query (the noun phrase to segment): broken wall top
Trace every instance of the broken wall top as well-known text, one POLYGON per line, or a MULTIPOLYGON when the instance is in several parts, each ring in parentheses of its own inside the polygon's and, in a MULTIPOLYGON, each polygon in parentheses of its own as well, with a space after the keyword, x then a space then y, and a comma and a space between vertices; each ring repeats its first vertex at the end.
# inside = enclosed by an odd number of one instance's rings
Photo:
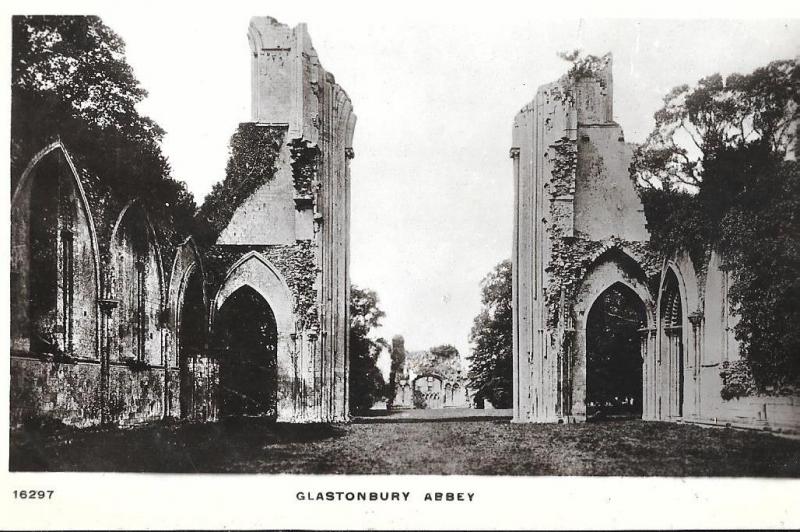
POLYGON ((345 92, 335 81, 334 76, 323 69, 310 38, 306 24, 302 23, 294 27, 279 23, 273 17, 251 17, 248 36, 251 53, 251 121, 263 124, 288 127, 289 138, 304 140, 317 145, 324 127, 325 105, 334 110, 337 116, 342 118, 332 125, 336 134, 343 135, 346 148, 351 148, 355 119, 349 98, 345 92))
POLYGON ((593 57, 577 62, 569 72, 556 81, 539 87, 534 99, 517 114, 514 120, 512 154, 517 154, 519 178, 525 186, 538 190, 532 198, 538 198, 541 193, 546 196, 547 205, 536 199, 529 208, 536 209, 535 220, 544 220, 552 237, 576 237, 599 241, 614 237, 632 241, 647 241, 649 236, 641 202, 629 174, 632 157, 631 146, 625 142, 622 130, 613 119, 613 95, 612 56, 608 54, 598 58, 593 57))

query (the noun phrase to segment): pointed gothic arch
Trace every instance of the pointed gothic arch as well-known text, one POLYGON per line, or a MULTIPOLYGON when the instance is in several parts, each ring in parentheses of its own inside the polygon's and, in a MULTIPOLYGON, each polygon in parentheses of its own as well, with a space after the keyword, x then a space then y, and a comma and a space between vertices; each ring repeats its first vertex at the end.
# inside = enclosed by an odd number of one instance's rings
POLYGON ((140 201, 133 199, 122 209, 113 227, 110 246, 109 283, 109 295, 120 302, 115 313, 117 317, 116 344, 110 354, 111 360, 119 362, 132 360, 151 365, 159 365, 164 363, 163 335, 164 331, 163 323, 164 279, 162 262, 157 237, 146 210, 140 201))
POLYGON ((36 352, 61 353, 80 358, 97 358, 99 354, 98 298, 100 289, 98 240, 91 211, 79 174, 66 148, 59 140, 37 153, 28 164, 18 182, 11 201, 11 350, 18 353, 36 352))
MULTIPOLYGON (((567 417, 577 419, 585 419, 587 412, 587 355, 589 347, 587 343, 587 325, 590 311, 600 296, 614 286, 622 286, 641 302, 642 319, 641 330, 646 331, 654 327, 655 323, 654 313, 655 305, 647 286, 647 277, 641 265, 625 251, 618 247, 611 247, 602 252, 593 262, 581 283, 573 308, 574 324, 574 345, 572 359, 563 361, 565 378, 564 393, 561 399, 567 417)), ((646 405, 649 390, 654 385, 647 377, 647 360, 650 347, 648 342, 642 341, 640 348, 640 355, 643 361, 642 372, 643 401, 646 405)))
POLYGON ((276 361, 278 416, 293 416, 293 403, 295 395, 296 368, 292 358, 296 331, 294 310, 294 297, 285 279, 277 268, 261 254, 256 251, 251 251, 243 256, 229 268, 209 310, 210 328, 212 336, 216 334, 215 330, 218 314, 227 300, 242 287, 247 287, 257 293, 266 303, 274 316, 276 335, 276 361))

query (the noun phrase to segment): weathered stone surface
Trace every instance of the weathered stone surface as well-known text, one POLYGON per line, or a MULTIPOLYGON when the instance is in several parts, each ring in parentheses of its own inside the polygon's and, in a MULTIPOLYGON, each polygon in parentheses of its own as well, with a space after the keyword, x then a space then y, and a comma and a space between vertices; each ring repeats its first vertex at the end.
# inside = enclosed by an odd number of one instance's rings
POLYGON ((465 377, 461 371, 460 360, 456 354, 454 359, 440 360, 438 364, 432 364, 430 352, 424 351, 406 352, 404 344, 404 338, 397 334, 392 340, 390 381, 391 399, 388 403, 389 408, 402 409, 409 408, 432 409, 456 407, 461 408, 471 407, 471 400, 465 377))
POLYGON ((17 356, 12 356, 11 363, 10 421, 13 426, 27 420, 43 417, 50 417, 71 425, 84 426, 92 425, 100 422, 101 415, 100 394, 100 364, 93 363, 60 364, 17 356))
POLYGON ((273 355, 277 357, 277 378, 262 385, 277 403, 259 410, 282 421, 347 421, 350 169, 355 118, 348 96, 321 66, 303 24, 291 29, 269 18, 254 17, 248 35, 253 53, 253 123, 241 125, 225 189, 236 197, 218 198, 197 245, 192 238, 177 239, 174 228, 151 225, 146 205, 133 200, 124 205, 99 179, 76 167, 63 144, 54 142, 34 157, 19 180, 12 201, 12 426, 43 416, 78 425, 105 423, 126 425, 173 417, 212 421, 220 416, 223 395, 253 388, 225 389, 219 375, 247 374, 228 365, 237 355, 220 343, 216 320, 221 308, 241 289, 253 289, 278 326, 273 355))
POLYGON ((652 251, 640 201, 628 173, 632 153, 613 117, 611 58, 607 55, 596 70, 574 72, 551 84, 540 87, 533 102, 523 108, 514 120, 512 156, 514 165, 515 205, 513 266, 514 352, 514 422, 584 421, 587 416, 587 319, 594 302, 609 288, 620 284, 632 290, 645 310, 640 332, 642 364, 642 413, 643 419, 687 421, 800 431, 800 401, 793 397, 747 397, 725 400, 722 396, 723 383, 720 374, 723 364, 739 360, 739 346, 732 331, 737 319, 728 301, 728 277, 716 252, 708 264, 695 265, 686 253, 663 258, 652 251))

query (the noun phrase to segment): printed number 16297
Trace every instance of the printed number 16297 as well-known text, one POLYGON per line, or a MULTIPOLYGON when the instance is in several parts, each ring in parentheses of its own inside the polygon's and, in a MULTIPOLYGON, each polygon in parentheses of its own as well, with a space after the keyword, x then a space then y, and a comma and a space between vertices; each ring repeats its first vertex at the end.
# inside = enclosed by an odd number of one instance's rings
POLYGON ((14 499, 51 499, 54 493, 54 490, 13 490, 13 495, 14 499))

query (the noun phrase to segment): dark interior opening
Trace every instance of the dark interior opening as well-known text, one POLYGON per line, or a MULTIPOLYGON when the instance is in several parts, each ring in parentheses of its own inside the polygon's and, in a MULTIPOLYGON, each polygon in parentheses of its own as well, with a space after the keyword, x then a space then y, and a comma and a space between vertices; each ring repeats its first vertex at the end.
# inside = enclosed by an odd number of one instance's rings
POLYGON ((587 415, 591 420, 611 417, 642 418, 643 383, 640 332, 646 321, 644 303, 630 288, 621 283, 616 283, 604 291, 595 302, 589 312, 586 331, 587 351, 587 415))
POLYGON ((277 328, 274 314, 266 301, 253 289, 245 286, 239 289, 226 300, 215 319, 213 348, 219 360, 219 411, 221 416, 276 416, 277 396, 277 328))
POLYGON ((179 366, 181 383, 180 390, 180 409, 182 418, 191 417, 194 407, 195 385, 192 368, 198 356, 203 355, 206 339, 206 316, 202 285, 202 277, 197 267, 191 272, 185 288, 179 324, 179 366))

